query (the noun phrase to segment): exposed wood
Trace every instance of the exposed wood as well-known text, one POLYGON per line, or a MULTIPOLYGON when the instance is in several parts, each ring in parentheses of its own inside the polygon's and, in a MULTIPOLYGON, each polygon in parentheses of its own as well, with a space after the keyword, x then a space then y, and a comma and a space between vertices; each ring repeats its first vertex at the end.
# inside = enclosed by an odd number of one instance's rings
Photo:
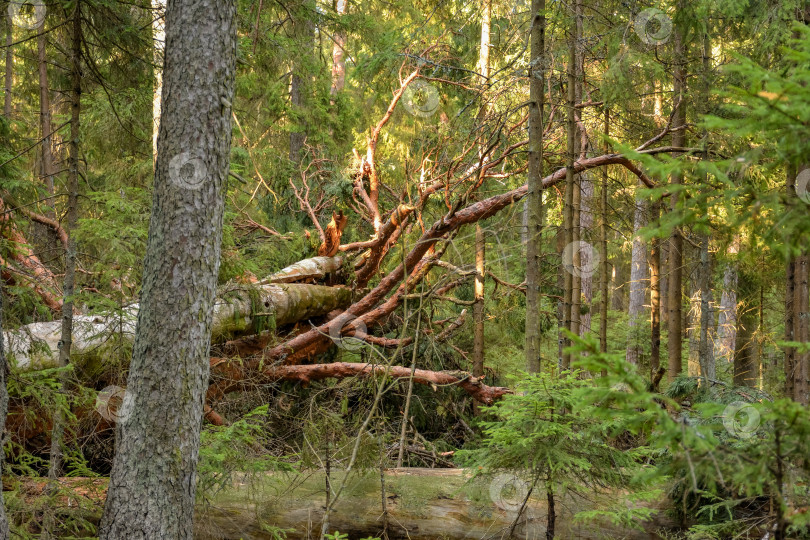
POLYGON ((324 236, 323 241, 318 250, 318 257, 332 257, 337 254, 340 244, 340 240, 342 233, 348 222, 348 217, 344 215, 342 211, 332 213, 332 218, 324 232, 324 236))
POLYGON ((302 282, 312 280, 321 280, 325 279, 327 275, 338 272, 341 268, 343 261, 342 257, 331 257, 319 256, 300 261, 282 269, 272 274, 260 282, 260 284, 271 283, 285 283, 302 282))

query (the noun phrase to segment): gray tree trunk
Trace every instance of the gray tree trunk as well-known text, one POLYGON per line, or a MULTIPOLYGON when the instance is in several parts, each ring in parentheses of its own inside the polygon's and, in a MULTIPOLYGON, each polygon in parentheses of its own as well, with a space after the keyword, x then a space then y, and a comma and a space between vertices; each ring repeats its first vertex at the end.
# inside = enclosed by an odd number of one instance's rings
MULTIPOLYGON (((6 359, 2 329, 3 325, 3 295, 1 283, 0 281, 0 433, 4 433, 8 409, 8 399, 7 380, 9 369, 6 359)), ((0 489, 0 540, 7 540, 10 538, 9 525, 5 510, 2 489, 0 489)), ((4 450, 0 446, 0 477, 2 476, 4 461, 4 450)))
POLYGON ((733 381, 736 386, 755 387, 759 375, 756 351, 755 334, 758 323, 757 311, 755 307, 758 290, 758 286, 752 276, 743 270, 738 277, 738 293, 740 302, 737 313, 737 333, 736 346, 734 354, 733 375, 733 381))
MULTIPOLYGON (((334 32, 332 76, 332 84, 330 89, 330 93, 333 97, 343 90, 345 83, 345 67, 344 50, 346 43, 346 33, 342 28, 334 32)), ((346 12, 348 0, 337 0, 335 6, 336 14, 338 17, 338 24, 342 24, 340 20, 346 12)))
POLYGON ((526 344, 525 348, 527 371, 531 373, 539 373, 542 366, 540 353, 541 331, 540 309, 541 303, 540 276, 540 268, 542 249, 542 204, 543 150, 544 69, 545 0, 532 0, 532 19, 530 37, 531 41, 529 124, 528 191, 526 203, 526 226, 527 262, 526 279, 527 283, 526 298, 526 344))
MULTIPOLYGON (((63 367, 69 365, 73 339, 75 274, 76 270, 77 248, 74 233, 78 219, 80 114, 82 85, 81 62, 82 28, 81 2, 76 2, 71 23, 71 90, 70 94, 71 112, 67 186, 68 192, 67 219, 65 227, 68 237, 68 242, 65 254, 64 297, 62 308, 61 335, 59 345, 58 366, 63 367)), ((48 476, 53 488, 61 473, 62 465, 62 446, 65 421, 61 410, 57 410, 53 420, 48 476)), ((67 375, 63 372, 60 376, 60 382, 63 393, 67 390, 67 375)))
POLYGON ((723 280, 723 286, 720 303, 717 328, 717 337, 715 344, 714 356, 718 360, 730 361, 735 351, 736 329, 737 281, 738 281, 737 266, 736 262, 729 262, 725 269, 723 280))
POLYGON ((234 0, 169 0, 166 11, 166 40, 160 126, 152 208, 139 314, 128 383, 131 407, 118 424, 116 453, 110 477, 108 494, 99 532, 101 539, 158 540, 192 539, 197 464, 205 390, 208 386, 210 337, 220 258, 224 204, 231 137, 231 103, 233 98, 236 56, 236 6, 234 0))
POLYGON ((12 47, 13 39, 12 30, 13 24, 9 17, 7 18, 5 62, 4 101, 4 117, 9 120, 12 109, 12 95, 13 73, 13 52, 12 47))
MULTIPOLYGON (((589 174, 583 173, 580 175, 581 195, 580 220, 581 238, 590 232, 593 226, 593 212, 594 184, 589 174)), ((579 335, 583 336, 591 331, 593 291, 593 273, 589 272, 583 272, 581 278, 581 289, 582 301, 586 307, 583 311, 580 322, 579 335)), ((589 268, 592 262, 588 259, 594 255, 594 250, 581 251, 581 258, 580 262, 583 268, 589 268)))
POLYGON ((633 364, 638 364, 644 350, 644 345, 647 335, 647 328, 644 322, 645 301, 648 278, 647 251, 645 242, 638 235, 638 231, 646 225, 647 202, 637 198, 635 202, 634 221, 634 231, 631 258, 629 304, 628 309, 629 325, 626 357, 627 361, 633 364))

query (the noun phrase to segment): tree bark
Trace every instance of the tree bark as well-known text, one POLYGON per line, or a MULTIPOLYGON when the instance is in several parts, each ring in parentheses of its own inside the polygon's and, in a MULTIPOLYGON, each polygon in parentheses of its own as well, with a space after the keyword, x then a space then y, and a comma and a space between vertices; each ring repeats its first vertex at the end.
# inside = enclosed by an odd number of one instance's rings
POLYGON ((290 85, 291 127, 289 142, 289 160, 297 165, 302 157, 302 153, 307 134, 306 123, 303 117, 308 95, 308 68, 307 64, 312 53, 312 48, 314 40, 314 26, 309 18, 311 15, 308 0, 297 0, 290 8, 288 12, 292 17, 292 32, 295 47, 300 49, 291 52, 293 60, 292 64, 290 85))
MULTIPOLYGON (((473 314, 474 328, 473 353, 473 362, 472 371, 475 376, 479 377, 484 374, 485 356, 484 329, 485 319, 485 306, 484 299, 486 244, 485 232, 478 221, 475 226, 475 270, 473 314)), ((482 13, 480 42, 477 69, 482 80, 480 97, 481 103, 478 114, 479 124, 483 126, 486 118, 487 109, 486 104, 486 91, 490 74, 490 36, 492 5, 492 0, 484 0, 482 13)), ((482 135, 479 147, 479 159, 483 161, 486 151, 486 142, 482 135)))
POLYGON ((739 303, 737 309, 737 335, 733 369, 733 381, 736 386, 755 387, 759 373, 756 355, 756 345, 754 336, 758 322, 757 311, 755 307, 757 303, 758 288, 752 276, 745 271, 740 271, 739 275, 738 286, 739 303))
POLYGON ((634 226, 631 258, 630 287, 628 307, 628 341, 626 355, 626 360, 637 366, 641 358, 646 340, 646 326, 643 322, 644 309, 646 296, 647 266, 647 252, 645 242, 638 236, 638 231, 646 225, 646 202, 636 196, 634 215, 634 226))
MULTIPOLYGON (((566 158, 566 176, 563 225, 565 231, 564 250, 568 246, 575 246, 575 236, 578 229, 578 215, 575 216, 575 203, 577 187, 574 165, 577 158, 577 131, 576 118, 577 52, 578 19, 577 8, 578 2, 575 0, 572 12, 569 15, 569 26, 567 72, 567 81, 566 158)), ((563 329, 574 333, 575 326, 574 320, 576 316, 578 329, 578 291, 575 292, 575 275, 579 261, 579 249, 568 250, 573 252, 573 261, 567 261, 568 266, 564 275, 563 329)), ((572 344, 570 340, 563 332, 561 339, 563 350, 561 368, 567 370, 571 365, 571 354, 564 350, 572 344)), ((562 266, 566 266, 565 260, 562 266)))
MULTIPOLYGON (((46 50, 47 42, 47 35, 44 31, 44 19, 43 24, 39 29, 40 34, 37 39, 40 100, 40 117, 41 151, 41 176, 49 195, 54 196, 54 169, 52 148, 53 148, 51 131, 50 90, 48 79, 46 50)), ((55 213, 53 209, 54 202, 52 198, 48 202, 49 210, 45 212, 47 218, 55 218, 55 213)))
MULTIPOLYGON (((680 230, 677 226, 673 231, 669 242, 668 311, 668 381, 673 381, 682 371, 682 270, 683 238, 680 230)), ((685 131, 682 127, 686 124, 686 108, 685 103, 686 95, 687 59, 685 47, 685 31, 680 24, 676 24, 674 34, 674 64, 673 98, 675 110, 673 116, 673 128, 681 128, 672 134, 672 144, 676 147, 683 147, 686 143, 685 131)), ((682 174, 676 173, 671 176, 671 184, 676 191, 670 195, 670 210, 675 214, 678 210, 680 197, 679 188, 683 181, 682 174)), ((678 11, 684 11, 684 1, 678 1, 678 11)))
POLYGON ((713 319, 713 313, 711 307, 712 300, 711 279, 711 263, 709 249, 709 238, 707 234, 701 237, 699 280, 700 302, 700 314, 699 349, 698 354, 702 375, 710 379, 716 379, 716 369, 710 333, 710 326, 713 319))
POLYGON ((152 118, 153 124, 152 134, 153 152, 153 162, 156 163, 158 147, 157 147, 161 112, 161 101, 163 82, 163 67, 165 44, 165 22, 166 0, 151 0, 152 10, 152 35, 154 50, 153 49, 154 69, 153 112, 152 118))
MULTIPOLYGON (((660 279, 661 259, 661 255, 660 251, 661 241, 657 238, 653 238, 651 243, 650 262, 650 313, 651 329, 650 374, 652 381, 659 369, 660 363, 661 325, 660 317, 661 303, 661 283, 660 279)), ((652 219, 655 224, 659 222, 661 201, 657 200, 652 203, 652 219)))
POLYGON ((542 370, 541 347, 541 273, 543 214, 543 134, 545 95, 545 0, 532 0, 532 14, 530 34, 531 50, 531 60, 529 68, 530 89, 529 114, 528 181, 527 214, 526 327, 526 342, 525 349, 527 372, 538 373, 542 370))
MULTIPOLYGON (((339 27, 334 34, 332 74, 332 84, 330 89, 330 93, 333 98, 342 91, 345 85, 345 68, 344 51, 346 43, 346 32, 339 27)), ((336 0, 335 7, 339 25, 341 24, 340 20, 346 12, 348 0, 336 0)))
MULTIPOLYGON (((601 291, 600 312, 600 327, 599 331, 600 341, 600 352, 607 353, 607 323, 609 300, 609 265, 607 245, 608 171, 606 166, 601 172, 600 199, 599 250, 601 259, 600 264, 600 287, 601 291)), ((606 107, 604 111, 604 131, 606 138, 610 135, 610 110, 606 107)), ((605 152, 609 152, 609 143, 605 140, 605 152)))
MULTIPOLYGON (((68 240, 68 245, 65 254, 65 271, 63 293, 61 330, 57 366, 62 367, 69 365, 72 349, 73 337, 74 297, 77 248, 74 233, 78 220, 79 165, 80 116, 82 87, 81 59, 82 31, 81 1, 76 1, 71 23, 71 87, 70 98, 71 108, 69 152, 68 157, 68 183, 67 221, 65 227, 68 240)), ((65 422, 60 409, 55 414, 51 442, 48 478, 54 483, 61 474, 62 462, 62 442, 65 422)), ((61 391, 66 392, 68 382, 65 373, 60 378, 61 391)))
MULTIPOLYGON (((331 311, 349 306, 351 293, 348 288, 303 284, 268 284, 253 289, 243 288, 230 291, 214 302, 212 327, 213 335, 227 337, 249 333, 256 333, 257 329, 270 329, 295 322, 325 315, 331 311)), ((17 366, 26 369, 41 369, 54 367, 58 362, 61 323, 57 321, 30 324, 15 330, 7 330, 5 334, 10 353, 14 356, 17 366)), ((140 307, 136 304, 125 308, 119 313, 91 316, 73 315, 72 351, 79 354, 87 354, 105 345, 112 334, 117 334, 119 340, 130 341, 135 337, 135 325, 140 307)))
MULTIPOLYGON (((5 433, 7 414, 8 416, 8 397, 7 380, 9 373, 9 367, 5 352, 5 348, 2 327, 3 329, 3 313, 4 305, 2 281, 0 281, 0 433, 5 433)), ((8 540, 10 537, 9 524, 6 513, 4 503, 2 489, 0 489, 0 540, 8 540)), ((3 469, 5 458, 4 450, 5 444, 0 450, 0 478, 2 478, 3 469)))
POLYGON ((117 446, 99 535, 102 540, 119 539, 192 539, 196 473, 205 392, 209 374, 209 349, 221 245, 225 194, 231 138, 231 104, 233 99, 236 58, 236 7, 234 1, 192 0, 170 0, 166 12, 166 40, 160 126, 152 208, 139 315, 127 388, 132 398, 132 410, 117 426, 117 446))
POLYGON ((10 18, 6 18, 7 25, 6 30, 5 71, 4 92, 4 115, 6 119, 10 119, 12 110, 12 98, 13 76, 14 68, 12 43, 13 45, 13 24, 10 18))

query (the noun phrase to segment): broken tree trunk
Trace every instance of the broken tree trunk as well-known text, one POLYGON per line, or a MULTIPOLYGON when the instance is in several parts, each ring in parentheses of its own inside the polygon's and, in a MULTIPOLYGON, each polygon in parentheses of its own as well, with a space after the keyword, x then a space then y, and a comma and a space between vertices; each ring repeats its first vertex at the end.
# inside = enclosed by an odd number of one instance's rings
MULTIPOLYGON (((206 402, 210 403, 220 398, 226 393, 239 390, 246 384, 255 385, 258 377, 263 382, 296 381, 306 385, 311 382, 331 378, 366 377, 372 375, 382 375, 398 379, 408 379, 411 375, 411 367, 387 366, 379 364, 339 362, 326 364, 267 366, 258 373, 243 363, 220 358, 211 358, 211 376, 221 380, 209 386, 206 402)), ((512 390, 507 388, 488 386, 482 383, 482 378, 474 377, 465 372, 435 371, 416 369, 413 373, 414 383, 431 386, 435 391, 440 386, 459 386, 480 403, 491 404, 512 390)))
MULTIPOLYGON (((303 284, 269 284, 258 287, 242 287, 225 292, 216 301, 214 311, 213 336, 218 337, 249 333, 254 333, 258 329, 267 329, 323 315, 335 309, 347 307, 350 300, 350 291, 345 288, 303 284)), ((55 366, 58 356, 58 345, 60 337, 61 321, 31 323, 16 330, 5 331, 5 337, 9 352, 19 368, 42 368, 55 366)), ((134 304, 117 313, 96 316, 74 315, 73 346, 76 354, 91 353, 105 344, 113 334, 117 334, 129 341, 133 340, 139 305, 134 304)))
POLYGON ((260 284, 271 283, 286 283, 299 282, 309 280, 323 280, 330 274, 338 272, 341 268, 343 260, 341 257, 332 257, 318 256, 300 261, 281 270, 269 276, 260 282, 260 284))

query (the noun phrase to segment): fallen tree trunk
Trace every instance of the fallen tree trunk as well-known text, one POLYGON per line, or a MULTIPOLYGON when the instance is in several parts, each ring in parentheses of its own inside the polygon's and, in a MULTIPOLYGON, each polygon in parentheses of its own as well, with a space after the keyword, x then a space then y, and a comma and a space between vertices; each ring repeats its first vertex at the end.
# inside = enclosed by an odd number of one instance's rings
POLYGON ((31 274, 31 276, 15 273, 7 263, 0 256, 0 266, 2 266, 2 279, 19 284, 21 280, 30 282, 32 288, 47 306, 56 312, 61 311, 62 304, 61 293, 55 276, 40 260, 34 253, 24 236, 17 228, 12 219, 11 212, 7 208, 4 202, 0 197, 0 226, 3 230, 2 236, 9 240, 12 245, 9 258, 14 261, 31 274))
MULTIPOLYGON (((393 539, 428 540, 449 539, 506 539, 510 528, 517 515, 526 484, 523 479, 507 474, 471 480, 469 472, 462 469, 435 469, 401 468, 385 470, 384 477, 386 491, 387 537, 393 539)), ((235 478, 232 486, 218 493, 210 505, 198 507, 195 523, 195 537, 202 540, 251 538, 266 539, 274 538, 263 526, 285 530, 287 539, 317 538, 323 516, 325 478, 323 472, 314 472, 301 479, 278 473, 260 477, 252 482, 243 475, 235 478)), ((567 494, 557 494, 555 537, 591 540, 610 538, 645 540, 659 538, 657 530, 675 528, 675 522, 664 513, 672 504, 667 500, 637 504, 627 499, 627 494, 617 490, 603 491, 587 488, 587 497, 580 498, 567 494), (638 523, 640 530, 601 519, 575 521, 574 514, 588 510, 605 510, 619 505, 649 508, 655 511, 648 522, 638 523)), ((329 532, 333 534, 337 531, 351 538, 381 537, 384 525, 380 491, 381 475, 376 472, 352 476, 329 518, 329 532)), ((513 538, 545 539, 548 508, 544 486, 536 487, 515 529, 513 538)), ((340 471, 332 474, 331 485, 339 485, 345 473, 340 471)))
MULTIPOLYGON (((469 471, 458 469, 399 468, 386 470, 383 477, 386 487, 386 508, 388 519, 388 538, 418 540, 459 539, 505 539, 517 512, 514 493, 509 493, 511 477, 505 475, 469 480, 469 471)), ((293 540, 318 537, 323 513, 325 474, 317 470, 304 476, 281 473, 263 474, 252 481, 244 474, 234 474, 231 483, 211 500, 196 505, 194 537, 199 540, 269 540, 280 537, 272 529, 286 529, 284 537, 293 540)), ((666 514, 673 504, 667 499, 653 502, 633 503, 622 490, 592 491, 584 498, 558 495, 556 538, 592 540, 607 538, 623 538, 629 540, 651 540, 661 538, 660 532, 677 532, 677 524, 666 514), (649 521, 638 523, 638 529, 604 520, 575 521, 574 514, 587 510, 604 510, 619 505, 648 508, 654 512, 649 521)), ((22 501, 22 516, 43 506, 42 496, 63 516, 79 516, 91 523, 98 523, 109 483, 107 478, 59 478, 61 488, 56 496, 46 494, 47 480, 21 477, 11 486, 22 501)), ((352 476, 330 516, 330 535, 338 531, 352 539, 380 536, 383 528, 380 489, 381 475, 376 472, 352 476)), ((514 533, 514 538, 544 539, 548 511, 543 486, 537 486, 514 533)), ((332 486, 340 483, 345 473, 338 471, 331 474, 332 486)))
MULTIPOLYGON (((332 310, 346 307, 350 301, 350 291, 344 288, 302 284, 270 284, 257 287, 244 287, 227 291, 216 301, 213 330, 213 339, 250 333, 324 315, 332 310)), ((4 332, 8 350, 20 369, 55 367, 58 356, 58 346, 61 335, 61 320, 28 324, 18 329, 4 332)), ((106 344, 114 334, 130 342, 134 337, 139 305, 134 304, 117 313, 92 316, 74 315, 73 349, 76 354, 92 353, 106 344)))
POLYGON ((281 270, 269 276, 260 282, 260 284, 271 283, 285 283, 300 282, 310 280, 323 280, 330 274, 338 272, 341 268, 343 260, 341 257, 332 257, 318 256, 300 261, 281 270))
MULTIPOLYGON (((205 400, 211 405, 227 393, 243 389, 248 384, 265 383, 281 381, 295 381, 307 386, 310 382, 333 378, 339 379, 351 377, 386 376, 396 379, 408 379, 411 375, 411 367, 387 366, 378 364, 339 362, 327 364, 318 364, 287 366, 268 366, 260 371, 254 371, 242 362, 219 358, 210 358, 210 376, 220 379, 210 386, 205 400)), ((488 386, 482 382, 482 378, 476 378, 465 372, 435 371, 416 369, 413 373, 414 383, 431 386, 435 392, 441 386, 458 386, 479 402, 490 404, 499 399, 504 395, 513 392, 509 388, 488 386)))

